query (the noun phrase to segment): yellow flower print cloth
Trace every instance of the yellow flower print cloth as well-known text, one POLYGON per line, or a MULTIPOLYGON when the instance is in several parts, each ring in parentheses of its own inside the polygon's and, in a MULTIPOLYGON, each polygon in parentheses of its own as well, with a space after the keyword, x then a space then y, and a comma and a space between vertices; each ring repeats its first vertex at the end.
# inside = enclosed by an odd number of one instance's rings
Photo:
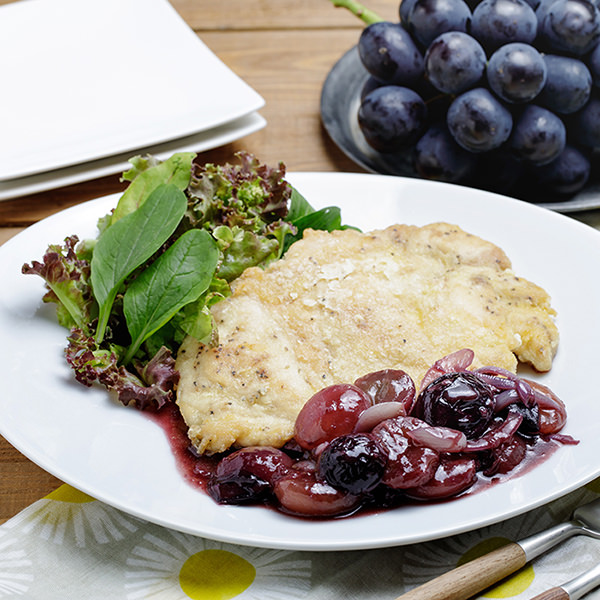
MULTIPOLYGON (((600 479, 542 508, 498 524, 441 540, 396 548, 342 552, 305 552, 264 549, 222 543, 170 530, 138 519, 106 505, 65 484, 0 527, 0 599, 11 598, 29 600, 146 600, 292 600, 306 598, 313 600, 394 600, 405 591, 511 540, 518 540, 568 518, 575 507, 600 495, 600 479)), ((565 582, 600 562, 600 542, 581 536, 572 539, 537 559, 517 573, 486 591, 480 598, 527 600, 546 589, 565 582)), ((600 600, 598 591, 588 594, 589 600, 600 600)))

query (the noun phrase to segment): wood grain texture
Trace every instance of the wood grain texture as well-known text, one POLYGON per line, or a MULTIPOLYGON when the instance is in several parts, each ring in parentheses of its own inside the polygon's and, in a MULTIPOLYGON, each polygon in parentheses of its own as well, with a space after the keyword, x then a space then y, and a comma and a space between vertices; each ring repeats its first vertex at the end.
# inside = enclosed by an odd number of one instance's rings
POLYGON ((465 600, 484 590, 522 567, 526 564, 526 556, 522 548, 516 543, 509 544, 463 565, 403 594, 396 600, 465 600))
MULTIPOLYGON (((192 28, 197 31, 218 30, 263 30, 276 29, 281 30, 349 28, 360 29, 363 25, 361 21, 345 9, 335 7, 330 0, 226 0, 222 2, 210 2, 206 0, 171 0, 174 7, 192 28)), ((398 20, 398 12, 399 2, 391 0, 366 0, 365 5, 386 20, 398 20)))
POLYGON ((530 600, 570 600, 569 594, 561 587, 555 587, 538 594, 530 600))

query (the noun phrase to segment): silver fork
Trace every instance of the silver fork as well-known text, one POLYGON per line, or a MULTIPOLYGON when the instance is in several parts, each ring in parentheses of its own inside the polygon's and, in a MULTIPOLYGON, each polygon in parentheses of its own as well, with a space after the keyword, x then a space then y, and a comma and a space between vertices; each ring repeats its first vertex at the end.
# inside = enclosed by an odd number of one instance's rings
POLYGON ((528 562, 565 540, 576 535, 585 535, 600 540, 600 498, 591 502, 576 509, 573 514, 571 520, 517 542, 512 542, 494 551, 458 567, 400 596, 397 600, 466 600, 521 568, 528 562))

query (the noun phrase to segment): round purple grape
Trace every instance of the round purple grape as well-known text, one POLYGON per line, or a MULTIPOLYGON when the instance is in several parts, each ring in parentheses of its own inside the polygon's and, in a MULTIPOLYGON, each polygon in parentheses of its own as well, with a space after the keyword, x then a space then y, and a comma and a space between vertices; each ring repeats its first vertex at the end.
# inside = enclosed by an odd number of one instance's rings
POLYGON ((458 94, 478 84, 482 78, 486 67, 486 55, 479 42, 469 35, 463 32, 451 31, 438 36, 430 45, 425 54, 425 76, 437 90, 449 94, 458 94))
POLYGON ((512 116, 505 106, 499 101, 486 88, 474 88, 458 96, 449 107, 447 115, 447 125, 455 141, 466 150, 477 153, 490 151, 501 146, 509 138, 512 127, 512 116))
POLYGON ((383 82, 396 85, 410 85, 417 81, 423 73, 424 64, 422 55, 408 32, 399 24, 386 21, 381 21, 369 25, 363 29, 359 38, 358 50, 361 61, 368 72, 377 79, 383 82))
POLYGON ((589 179, 590 173, 590 161, 580 150, 572 146, 567 145, 561 154, 553 161, 547 164, 534 169, 534 174, 538 182, 546 191, 559 196, 571 195, 581 190, 585 185, 589 179))
POLYGON ((467 151, 456 143, 446 127, 442 125, 433 125, 428 129, 415 146, 414 160, 416 172, 422 177, 427 179, 454 183, 465 181, 475 170, 478 159, 477 155, 467 151))
POLYGON ((558 55, 545 55, 544 60, 547 72, 546 83, 539 97, 539 103, 556 113, 563 114, 571 114, 582 108, 590 98, 592 86, 592 76, 587 66, 580 60, 570 57, 558 55))
POLYGON ((424 129, 427 118, 427 108, 421 97, 410 88, 398 86, 383 86, 367 94, 360 106, 358 113, 358 122, 361 130, 367 142, 375 149, 381 152, 395 152, 415 142, 424 129))
POLYGON ((538 22, 538 34, 540 43, 544 48, 554 52, 570 54, 576 56, 583 56, 592 50, 597 43, 600 35, 600 13, 594 2, 590 0, 546 0, 537 8, 538 22))
POLYGON ((569 134, 574 143, 587 148, 594 149, 600 148, 600 98, 592 97, 583 108, 569 116, 568 123, 569 134))
POLYGON ((566 129, 564 123, 557 115, 542 107, 534 105, 528 105, 515 121, 511 137, 509 142, 511 149, 518 158, 531 164, 542 165, 551 162, 561 154, 566 144, 566 129))
POLYGON ((487 51, 491 53, 505 44, 515 42, 532 43, 535 39, 537 31, 537 19, 533 8, 523 0, 482 0, 473 11, 473 15, 470 34, 478 40, 487 51))
POLYGON ((516 42, 507 44, 496 50, 489 60, 487 70, 487 78, 489 86, 501 99, 511 103, 526 103, 534 99, 542 90, 546 81, 546 64, 542 56, 532 45, 516 42))
POLYGON ((466 32, 471 22, 471 11, 464 0, 416 0, 410 7, 406 18, 408 29, 415 39, 426 49, 433 40, 443 33, 450 31, 459 31, 466 32))
POLYGON ((600 87, 600 44, 597 44, 587 57, 587 65, 589 69, 592 79, 593 85, 596 87, 600 87))
POLYGON ((370 435, 358 433, 346 435, 336 438, 324 449, 319 458, 317 466, 317 475, 334 488, 356 495, 366 493, 377 487, 382 480, 386 464, 386 456, 384 451, 370 435))
POLYGON ((443 375, 432 382, 420 393, 412 415, 421 419, 432 425, 437 425, 447 427, 461 431, 470 439, 477 439, 484 433, 494 415, 495 402, 491 389, 473 374, 469 372, 458 372, 443 375))

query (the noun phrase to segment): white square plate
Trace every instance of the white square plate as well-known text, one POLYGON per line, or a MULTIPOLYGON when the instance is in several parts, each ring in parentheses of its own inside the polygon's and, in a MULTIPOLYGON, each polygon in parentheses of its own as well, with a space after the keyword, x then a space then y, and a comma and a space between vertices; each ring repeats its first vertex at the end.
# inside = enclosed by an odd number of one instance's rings
MULTIPOLYGON (((46 172, 0 182, 0 201, 58 188, 125 171, 131 167, 129 160, 134 153, 126 153, 113 155, 81 164, 77 164, 46 172)), ((266 120, 257 113, 252 113, 221 126, 149 147, 135 149, 135 155, 151 155, 164 161, 177 152, 201 152, 221 146, 249 135, 266 126, 266 120)))
POLYGON ((134 150, 211 129, 260 109, 265 101, 216 57, 188 26, 166 0, 104 0, 100 3, 89 0, 23 0, 0 8, 0 80, 3 84, 0 101, 0 180, 17 178, 134 150))

